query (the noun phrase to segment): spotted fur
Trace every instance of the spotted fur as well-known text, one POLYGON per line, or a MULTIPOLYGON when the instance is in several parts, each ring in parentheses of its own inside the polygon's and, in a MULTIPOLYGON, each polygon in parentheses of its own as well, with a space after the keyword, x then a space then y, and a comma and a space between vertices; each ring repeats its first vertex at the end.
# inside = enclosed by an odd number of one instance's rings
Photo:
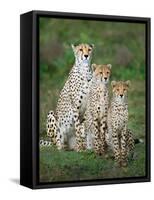
POLYGON ((107 113, 109 101, 109 97, 108 84, 111 72, 111 64, 103 65, 98 65, 94 64, 92 65, 93 71, 93 77, 90 84, 89 89, 89 94, 87 102, 87 106, 85 114, 85 119, 84 124, 86 136, 86 148, 89 149, 94 149, 94 151, 98 154, 103 154, 105 150, 105 131, 106 127, 107 113))
POLYGON ((40 147, 47 146, 51 146, 52 144, 52 142, 50 141, 44 140, 40 140, 40 147))
POLYGON ((75 56, 75 63, 72 69, 69 74, 69 76, 60 94, 59 99, 57 105, 55 115, 52 110, 47 117, 47 135, 54 139, 54 141, 56 137, 56 144, 59 149, 63 149, 66 142, 68 147, 77 151, 81 151, 81 145, 83 138, 81 121, 82 121, 86 106, 88 90, 89 83, 92 77, 92 74, 90 66, 91 57, 94 45, 84 44, 78 45, 71 45, 75 56))
POLYGON ((126 166, 127 164, 128 153, 134 148, 134 140, 132 136, 131 132, 128 128, 128 102, 127 98, 128 90, 130 85, 130 81, 126 81, 126 82, 121 81, 115 82, 117 81, 112 81, 111 86, 112 84, 112 89, 113 95, 110 107, 108 111, 107 124, 106 141, 107 143, 112 149, 113 150, 116 163, 120 166, 126 166))
POLYGON ((47 137, 48 135, 51 139, 51 143, 55 145, 56 145, 56 140, 57 130, 58 132, 57 127, 58 129, 57 124, 57 120, 56 122, 54 111, 51 110, 51 112, 50 110, 47 116, 47 121, 46 125, 47 137))

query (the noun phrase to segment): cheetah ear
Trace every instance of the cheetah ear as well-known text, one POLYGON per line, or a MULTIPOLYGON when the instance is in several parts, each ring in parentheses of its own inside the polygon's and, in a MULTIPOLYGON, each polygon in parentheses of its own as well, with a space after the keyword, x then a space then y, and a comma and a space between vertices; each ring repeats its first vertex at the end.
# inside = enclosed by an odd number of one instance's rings
POLYGON ((125 83, 128 88, 132 85, 131 84, 130 80, 127 80, 125 83))
POLYGON ((91 66, 93 73, 96 69, 97 65, 93 63, 91 66))
POLYGON ((111 85, 113 89, 116 85, 116 81, 112 81, 111 84, 111 85))
POLYGON ((88 45, 92 48, 94 48, 94 44, 90 44, 88 45))
POLYGON ((111 70, 112 66, 111 64, 107 64, 107 65, 111 70))
POLYGON ((71 46, 74 52, 75 52, 76 48, 77 45, 75 44, 71 44, 71 46))

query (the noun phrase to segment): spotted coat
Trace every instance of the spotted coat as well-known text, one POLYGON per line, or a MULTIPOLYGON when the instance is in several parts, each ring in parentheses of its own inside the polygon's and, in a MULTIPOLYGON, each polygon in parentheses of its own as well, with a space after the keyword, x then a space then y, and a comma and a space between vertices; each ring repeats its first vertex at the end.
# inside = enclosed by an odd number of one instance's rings
POLYGON ((72 45, 75 57, 75 63, 72 69, 69 74, 69 76, 60 94, 57 105, 55 115, 52 110, 49 113, 47 119, 47 135, 55 139, 56 139, 56 144, 59 150, 65 147, 65 143, 69 149, 75 149, 76 151, 80 151, 82 142, 84 136, 82 135, 81 126, 81 122, 83 118, 86 106, 89 83, 92 77, 92 74, 90 66, 91 57, 93 49, 93 45, 81 44, 76 46, 72 45))
POLYGON ((87 104, 87 108, 86 108, 84 125, 86 138, 86 149, 94 149, 94 151, 98 154, 100 154, 104 153, 105 149, 105 132, 107 116, 107 113, 109 101, 109 97, 108 84, 111 71, 111 66, 110 64, 104 65, 98 65, 94 64, 92 65, 93 71, 93 77, 90 84, 89 89, 89 94, 87 104))
POLYGON ((126 166, 127 164, 128 152, 132 150, 134 147, 134 140, 132 137, 131 131, 129 131, 128 126, 128 108, 127 93, 129 88, 130 82, 128 81, 125 82, 121 81, 115 82, 117 81, 112 81, 111 85, 112 85, 113 96, 112 98, 110 107, 108 111, 107 123, 106 142, 111 148, 113 151, 116 163, 120 166, 126 166))

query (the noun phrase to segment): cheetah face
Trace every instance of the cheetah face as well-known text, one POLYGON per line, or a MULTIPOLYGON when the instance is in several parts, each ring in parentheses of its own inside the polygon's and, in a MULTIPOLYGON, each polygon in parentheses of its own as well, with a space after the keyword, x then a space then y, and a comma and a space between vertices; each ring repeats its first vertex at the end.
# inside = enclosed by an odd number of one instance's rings
POLYGON ((73 45, 72 43, 72 47, 76 60, 80 63, 85 64, 89 64, 91 57, 94 46, 93 44, 85 44, 73 45))
POLYGON ((92 64, 93 76, 96 80, 96 81, 106 84, 110 81, 109 80, 111 73, 111 69, 112 65, 111 64, 101 65, 92 64))
POLYGON ((121 102, 124 101, 124 100, 127 96, 128 90, 130 86, 130 81, 125 81, 125 82, 123 81, 119 81, 115 82, 117 81, 112 81, 111 83, 112 87, 112 91, 114 96, 117 100, 121 102))

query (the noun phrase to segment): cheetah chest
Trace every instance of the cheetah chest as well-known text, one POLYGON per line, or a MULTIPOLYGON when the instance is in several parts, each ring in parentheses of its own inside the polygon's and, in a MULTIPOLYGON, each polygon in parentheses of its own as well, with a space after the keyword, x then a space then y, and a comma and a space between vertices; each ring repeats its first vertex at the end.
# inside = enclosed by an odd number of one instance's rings
POLYGON ((119 129, 123 128, 127 123, 128 119, 128 111, 127 109, 122 107, 123 108, 119 107, 115 107, 112 114, 113 126, 114 126, 119 129))
POLYGON ((80 102, 79 109, 80 115, 83 116, 85 112, 87 106, 87 102, 89 94, 89 87, 88 83, 84 83, 79 93, 79 104, 80 102))
POLYGON ((105 114, 107 112, 108 104, 108 95, 107 91, 105 91, 101 90, 101 92, 99 89, 98 94, 97 109, 99 114, 99 118, 102 119, 102 118, 105 114))

